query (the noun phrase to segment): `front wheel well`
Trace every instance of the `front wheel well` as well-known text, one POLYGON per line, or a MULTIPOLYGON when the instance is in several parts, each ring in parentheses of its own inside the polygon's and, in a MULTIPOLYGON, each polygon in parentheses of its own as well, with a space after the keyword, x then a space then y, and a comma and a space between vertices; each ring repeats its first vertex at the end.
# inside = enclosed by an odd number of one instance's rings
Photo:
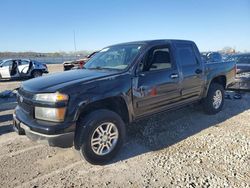
POLYGON ((87 115, 96 110, 103 109, 107 109, 112 111, 116 113, 121 117, 124 122, 125 123, 129 123, 129 114, 127 106, 125 100, 121 97, 112 97, 110 98, 109 98, 97 101, 90 103, 81 110, 79 114, 79 117, 83 118, 82 117, 87 115))
POLYGON ((32 70, 31 74, 33 74, 35 72, 39 72, 43 73, 43 71, 39 69, 35 69, 33 70, 32 70))

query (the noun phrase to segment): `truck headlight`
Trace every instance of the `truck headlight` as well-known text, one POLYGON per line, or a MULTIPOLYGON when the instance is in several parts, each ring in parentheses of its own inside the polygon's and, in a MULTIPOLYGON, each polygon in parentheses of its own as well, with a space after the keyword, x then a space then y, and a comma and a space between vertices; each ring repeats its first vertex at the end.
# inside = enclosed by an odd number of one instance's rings
POLYGON ((56 122, 60 122, 64 121, 64 120, 66 109, 65 107, 61 108, 57 108, 41 107, 35 107, 35 118, 37 119, 51 121, 56 122))
POLYGON ((36 94, 34 98, 36 101, 47 102, 56 102, 67 101, 69 99, 68 95, 57 92, 55 93, 48 93, 36 94))

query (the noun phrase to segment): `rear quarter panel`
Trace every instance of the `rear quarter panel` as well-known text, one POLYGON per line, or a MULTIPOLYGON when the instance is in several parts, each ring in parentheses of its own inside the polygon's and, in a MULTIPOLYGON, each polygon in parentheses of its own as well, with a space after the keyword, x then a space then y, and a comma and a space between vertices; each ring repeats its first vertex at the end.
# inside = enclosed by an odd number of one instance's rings
POLYGON ((212 63, 206 63, 205 66, 206 82, 206 86, 204 95, 206 96, 208 89, 212 81, 217 77, 221 76, 225 76, 226 78, 226 88, 230 83, 234 82, 235 76, 235 62, 216 62, 212 63))

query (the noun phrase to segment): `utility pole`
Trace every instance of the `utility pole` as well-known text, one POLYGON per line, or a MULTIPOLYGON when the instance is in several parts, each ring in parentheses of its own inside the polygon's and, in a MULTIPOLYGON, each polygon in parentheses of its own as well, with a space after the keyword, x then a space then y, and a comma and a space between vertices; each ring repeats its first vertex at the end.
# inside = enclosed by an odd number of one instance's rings
POLYGON ((75 57, 77 61, 76 47, 75 32, 75 29, 74 32, 74 43, 75 53, 75 57))

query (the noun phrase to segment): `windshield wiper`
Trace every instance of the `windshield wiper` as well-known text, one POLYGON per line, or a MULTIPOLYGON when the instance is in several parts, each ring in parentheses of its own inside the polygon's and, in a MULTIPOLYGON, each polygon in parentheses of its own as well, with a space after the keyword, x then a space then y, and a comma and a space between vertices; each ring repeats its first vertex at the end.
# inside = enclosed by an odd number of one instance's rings
POLYGON ((105 68, 98 66, 96 67, 92 67, 87 69, 94 69, 101 70, 105 68))

